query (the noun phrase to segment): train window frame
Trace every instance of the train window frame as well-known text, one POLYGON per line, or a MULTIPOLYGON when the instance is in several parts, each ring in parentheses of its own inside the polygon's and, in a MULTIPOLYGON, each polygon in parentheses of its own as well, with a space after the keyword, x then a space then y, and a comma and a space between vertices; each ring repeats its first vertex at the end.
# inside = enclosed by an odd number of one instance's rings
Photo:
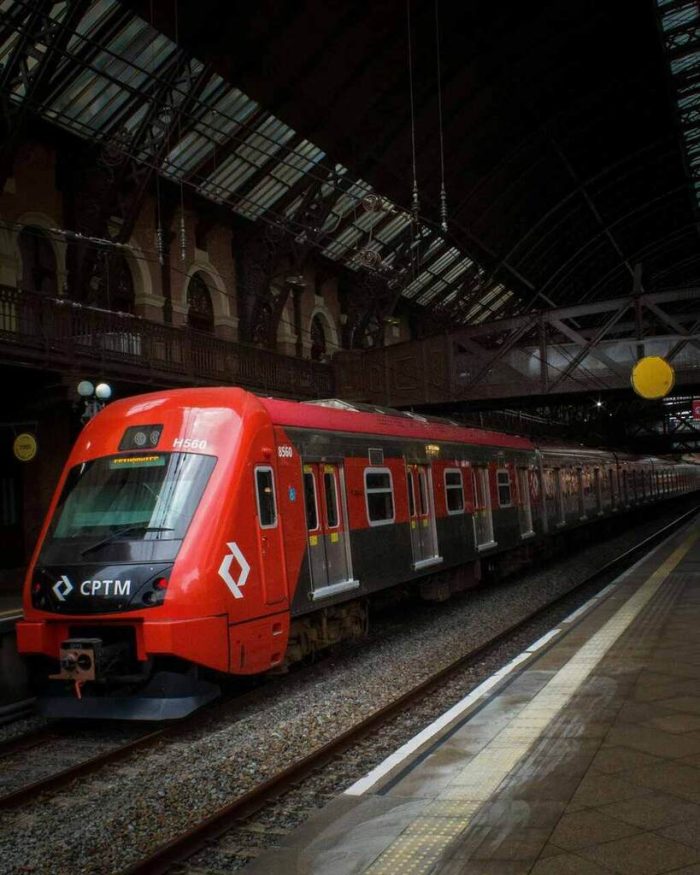
POLYGON ((304 500, 304 508, 307 533, 318 533, 320 529, 320 523, 318 499, 318 493, 316 479, 312 466, 308 465, 304 465, 302 471, 302 481, 304 500), (309 528, 308 510, 306 485, 308 476, 313 487, 313 493, 315 525, 313 528, 309 528))
POLYGON ((413 519, 417 516, 414 490, 413 473, 411 469, 407 469, 406 473, 407 489, 407 497, 409 518, 413 519))
POLYGON ((493 511, 493 499, 491 493, 490 471, 488 463, 480 463, 472 466, 472 487, 474 495, 474 511, 493 511), (483 483, 480 472, 486 471, 486 489, 483 488, 483 483))
POLYGON ((463 514, 465 509, 464 490, 464 486, 462 472, 459 468, 450 467, 444 469, 443 478, 445 493, 445 502, 446 510, 448 515, 456 515, 463 514), (459 497, 460 508, 450 508, 450 498, 455 495, 459 497), (456 475, 459 479, 458 483, 448 484, 448 475, 456 475))
POLYGON ((505 467, 496 468, 496 491, 500 508, 513 507, 513 493, 509 469, 505 467), (506 487, 508 491, 508 502, 502 502, 502 495, 501 490, 506 487), (505 474, 507 479, 507 483, 502 483, 500 477, 501 474, 505 474))
POLYGON ((254 469, 254 483, 258 523, 260 529, 272 529, 277 527, 278 523, 278 516, 276 494, 276 489, 274 473, 274 469, 269 465, 256 465, 254 469), (272 507, 274 515, 273 521, 265 524, 262 517, 260 497, 260 487, 259 474, 264 474, 269 473, 272 492, 272 507))
POLYGON ((371 466, 364 469, 364 489, 365 507, 368 523, 370 527, 389 525, 394 524, 396 517, 396 505, 394 493, 393 476, 390 468, 386 467, 375 467, 371 466), (384 517, 375 519, 371 516, 370 511, 369 494, 386 494, 388 493, 390 497, 392 513, 390 517, 384 517), (374 474, 384 474, 388 475, 389 481, 389 488, 376 488, 368 486, 368 476, 374 474))

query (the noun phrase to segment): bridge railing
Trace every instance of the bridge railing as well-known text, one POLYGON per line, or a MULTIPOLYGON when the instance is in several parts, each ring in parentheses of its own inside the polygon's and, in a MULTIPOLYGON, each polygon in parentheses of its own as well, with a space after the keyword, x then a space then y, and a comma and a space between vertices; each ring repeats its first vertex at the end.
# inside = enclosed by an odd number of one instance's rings
POLYGON ((333 374, 328 364, 295 358, 264 349, 237 343, 186 327, 178 327, 155 322, 134 315, 81 305, 64 298, 54 298, 0 284, 0 347, 6 360, 57 368, 99 366, 104 377, 135 379, 160 385, 191 384, 228 384, 244 386, 253 390, 297 397, 327 397, 333 394, 333 374))

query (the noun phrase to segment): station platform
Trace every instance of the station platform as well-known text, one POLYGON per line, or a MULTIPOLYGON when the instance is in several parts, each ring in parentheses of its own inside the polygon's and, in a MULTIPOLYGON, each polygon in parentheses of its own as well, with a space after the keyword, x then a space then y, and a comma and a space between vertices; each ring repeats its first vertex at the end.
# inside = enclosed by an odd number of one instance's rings
POLYGON ((4 591, 0 587, 0 627, 14 625, 15 621, 21 618, 22 614, 22 598, 21 591, 11 590, 4 591))
POLYGON ((700 874, 700 517, 696 517, 587 603, 284 840, 283 847, 263 853, 243 871, 260 875, 379 873, 389 875, 472 875, 593 875, 610 872, 649 875, 666 872, 700 874))

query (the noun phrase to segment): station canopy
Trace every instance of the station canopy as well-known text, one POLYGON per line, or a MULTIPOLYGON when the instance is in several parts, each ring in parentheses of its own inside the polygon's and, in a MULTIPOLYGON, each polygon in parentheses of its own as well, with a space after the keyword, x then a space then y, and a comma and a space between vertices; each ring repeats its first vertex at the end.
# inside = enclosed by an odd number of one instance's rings
MULTIPOLYGON (((83 11, 33 114, 86 140, 127 149, 154 100, 166 93, 178 125, 155 169, 162 176, 254 222, 282 224, 292 231, 307 187, 320 182, 320 193, 334 198, 318 243, 319 254, 349 270, 390 275, 398 252, 412 249, 411 271, 401 282, 402 302, 416 313, 439 314, 446 328, 540 309, 629 295, 636 264, 641 264, 643 290, 693 285, 699 280, 700 115, 696 84, 700 67, 700 11, 696 2, 620 0, 595 4, 581 0, 513 4, 382 0, 368 4, 285 0, 169 2, 94 0, 83 11), (164 78, 182 52, 188 54, 187 79, 164 90, 164 78), (421 218, 415 223, 411 209, 414 145, 421 218), (441 229, 440 188, 444 177, 448 230, 441 229), (194 99, 186 99, 194 78, 201 80, 194 99)), ((0 0, 0 64, 4 64, 23 37, 31 0, 0 0)), ((58 24, 73 5, 65 0, 47 5, 58 24)), ((19 105, 27 95, 20 82, 9 97, 19 105)))

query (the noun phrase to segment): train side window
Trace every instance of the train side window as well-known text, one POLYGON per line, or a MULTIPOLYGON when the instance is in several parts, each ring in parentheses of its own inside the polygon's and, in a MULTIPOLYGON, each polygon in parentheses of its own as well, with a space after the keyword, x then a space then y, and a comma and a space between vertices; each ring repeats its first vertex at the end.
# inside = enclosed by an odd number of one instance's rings
POLYGON ((336 483, 335 475, 332 470, 324 472, 324 488, 326 507, 326 517, 328 528, 334 528, 338 526, 338 507, 336 483))
POLYGON ((510 477, 510 475, 507 469, 498 469, 497 474, 497 482, 499 503, 500 507, 510 506, 512 503, 510 477))
POLYGON ((258 517, 261 528, 268 528, 275 527, 277 523, 276 501, 275 496, 274 480, 272 468, 268 466, 259 466, 255 468, 256 494, 258 517))
POLYGON ((391 472, 388 468, 366 468, 365 473, 365 496, 368 521, 371 526, 386 525, 394 522, 394 510, 393 487, 391 472))
POLYGON ((457 514, 462 512, 464 508, 464 503, 462 473, 459 469, 445 469, 444 474, 446 502, 447 510, 448 514, 457 514))
POLYGON ((304 483, 304 494, 306 514, 307 526, 307 531, 315 531, 318 527, 318 519, 315 478, 311 469, 304 471, 303 477, 304 483))

